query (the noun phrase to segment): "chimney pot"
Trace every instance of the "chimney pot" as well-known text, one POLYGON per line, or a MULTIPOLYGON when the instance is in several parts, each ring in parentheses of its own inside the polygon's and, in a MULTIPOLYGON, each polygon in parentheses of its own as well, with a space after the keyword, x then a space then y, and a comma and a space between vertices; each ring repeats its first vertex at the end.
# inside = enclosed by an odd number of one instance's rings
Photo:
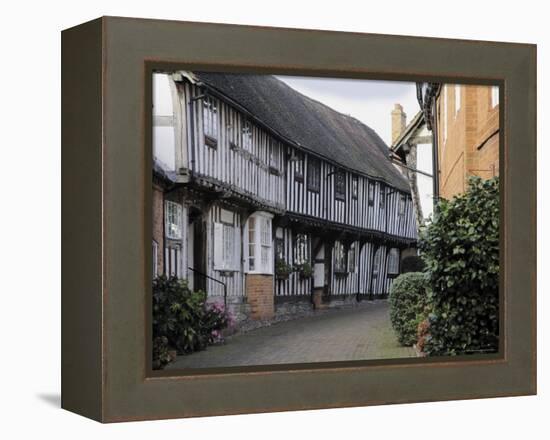
POLYGON ((404 130, 406 126, 406 114, 403 110, 402 104, 395 103, 394 108, 391 112, 392 124, 392 144, 394 144, 404 130))

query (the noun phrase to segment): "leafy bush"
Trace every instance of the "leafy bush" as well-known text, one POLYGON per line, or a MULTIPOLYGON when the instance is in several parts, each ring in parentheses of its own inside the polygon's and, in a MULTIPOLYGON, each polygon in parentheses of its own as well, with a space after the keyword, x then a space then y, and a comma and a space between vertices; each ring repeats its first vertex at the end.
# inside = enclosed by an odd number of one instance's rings
POLYGON ((424 349, 428 355, 453 355, 477 352, 495 352, 498 346, 498 325, 499 245, 499 187, 498 178, 484 181, 476 177, 469 179, 469 188, 467 192, 449 201, 443 200, 438 204, 434 221, 421 233, 420 246, 423 257, 426 262, 432 290, 431 305, 432 310, 429 316, 429 334, 425 339, 424 349))
POLYGON ((153 369, 161 369, 169 363, 173 361, 173 357, 170 352, 168 344, 168 339, 163 336, 154 338, 153 343, 153 369))
POLYGON ((420 321, 425 318, 424 311, 427 304, 428 286, 428 279, 424 273, 414 272, 399 275, 394 281, 391 287, 389 299, 390 309, 390 317, 392 325, 398 337, 398 341, 403 345, 413 345, 417 339, 417 328, 420 321))
MULTIPOLYGON (((215 304, 206 303, 206 294, 201 291, 194 292, 189 289, 186 280, 182 280, 175 277, 168 278, 164 276, 160 276, 153 281, 153 338, 155 342, 159 338, 166 338, 167 347, 174 349, 179 355, 205 349, 207 345, 221 341, 222 331, 230 324, 231 320, 223 305, 215 304)), ((163 353, 163 345, 159 342, 158 352, 163 353)))
POLYGON ((425 264, 422 258, 418 256, 411 256, 404 257, 401 263, 401 273, 418 272, 423 272, 425 268, 425 264))

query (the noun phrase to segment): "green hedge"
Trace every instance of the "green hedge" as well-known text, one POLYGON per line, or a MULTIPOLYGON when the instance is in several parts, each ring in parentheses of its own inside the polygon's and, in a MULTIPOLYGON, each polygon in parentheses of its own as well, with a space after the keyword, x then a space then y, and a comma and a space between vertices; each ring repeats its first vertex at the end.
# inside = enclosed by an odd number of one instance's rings
POLYGON ((425 228, 420 237, 420 247, 430 279, 432 291, 431 304, 431 312, 429 316, 429 334, 425 337, 424 349, 428 355, 452 355, 496 351, 498 346, 498 324, 499 248, 499 185, 498 178, 484 181, 476 177, 469 179, 469 188, 467 192, 449 201, 443 200, 438 204, 434 221, 425 228))
POLYGON ((419 322, 425 317, 424 311, 427 303, 428 289, 428 279, 424 273, 416 272, 409 272, 398 276, 392 284, 389 297, 390 315, 392 326, 398 337, 398 341, 403 345, 409 346, 414 344, 417 339, 417 330, 419 322))

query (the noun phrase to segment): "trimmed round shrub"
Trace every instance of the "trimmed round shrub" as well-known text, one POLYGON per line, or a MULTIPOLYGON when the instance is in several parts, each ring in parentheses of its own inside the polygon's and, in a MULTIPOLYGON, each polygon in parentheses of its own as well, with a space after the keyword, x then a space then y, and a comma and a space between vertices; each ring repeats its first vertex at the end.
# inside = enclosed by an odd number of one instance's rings
POLYGON ((408 256, 402 259, 401 266, 402 266, 401 273, 418 272, 423 272, 425 268, 425 264, 422 258, 418 256, 408 256))
POLYGON ((456 197, 449 201, 443 200, 436 207, 434 221, 421 233, 420 246, 430 280, 431 290, 431 312, 429 316, 429 334, 425 337, 424 350, 429 355, 451 355, 494 352, 498 349, 499 311, 498 295, 499 283, 499 185, 498 178, 483 180, 477 177, 469 179, 469 190, 464 194, 456 197))
POLYGON ((419 322, 425 318, 425 308, 427 304, 428 288, 428 280, 425 273, 417 272, 409 272, 411 273, 402 274, 397 277, 392 284, 389 297, 390 311, 390 317, 393 328, 397 335, 399 343, 403 345, 410 346, 416 342, 417 338, 417 330, 419 322))

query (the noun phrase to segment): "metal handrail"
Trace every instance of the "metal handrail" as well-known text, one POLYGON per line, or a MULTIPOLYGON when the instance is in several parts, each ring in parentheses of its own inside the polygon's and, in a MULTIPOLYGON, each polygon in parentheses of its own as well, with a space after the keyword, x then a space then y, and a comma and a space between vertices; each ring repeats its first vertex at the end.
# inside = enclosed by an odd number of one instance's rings
POLYGON ((188 267, 188 269, 195 273, 196 273, 200 276, 202 276, 223 286, 224 298, 224 308, 226 308, 227 304, 227 287, 226 283, 223 282, 204 273, 194 268, 190 267, 188 267))

